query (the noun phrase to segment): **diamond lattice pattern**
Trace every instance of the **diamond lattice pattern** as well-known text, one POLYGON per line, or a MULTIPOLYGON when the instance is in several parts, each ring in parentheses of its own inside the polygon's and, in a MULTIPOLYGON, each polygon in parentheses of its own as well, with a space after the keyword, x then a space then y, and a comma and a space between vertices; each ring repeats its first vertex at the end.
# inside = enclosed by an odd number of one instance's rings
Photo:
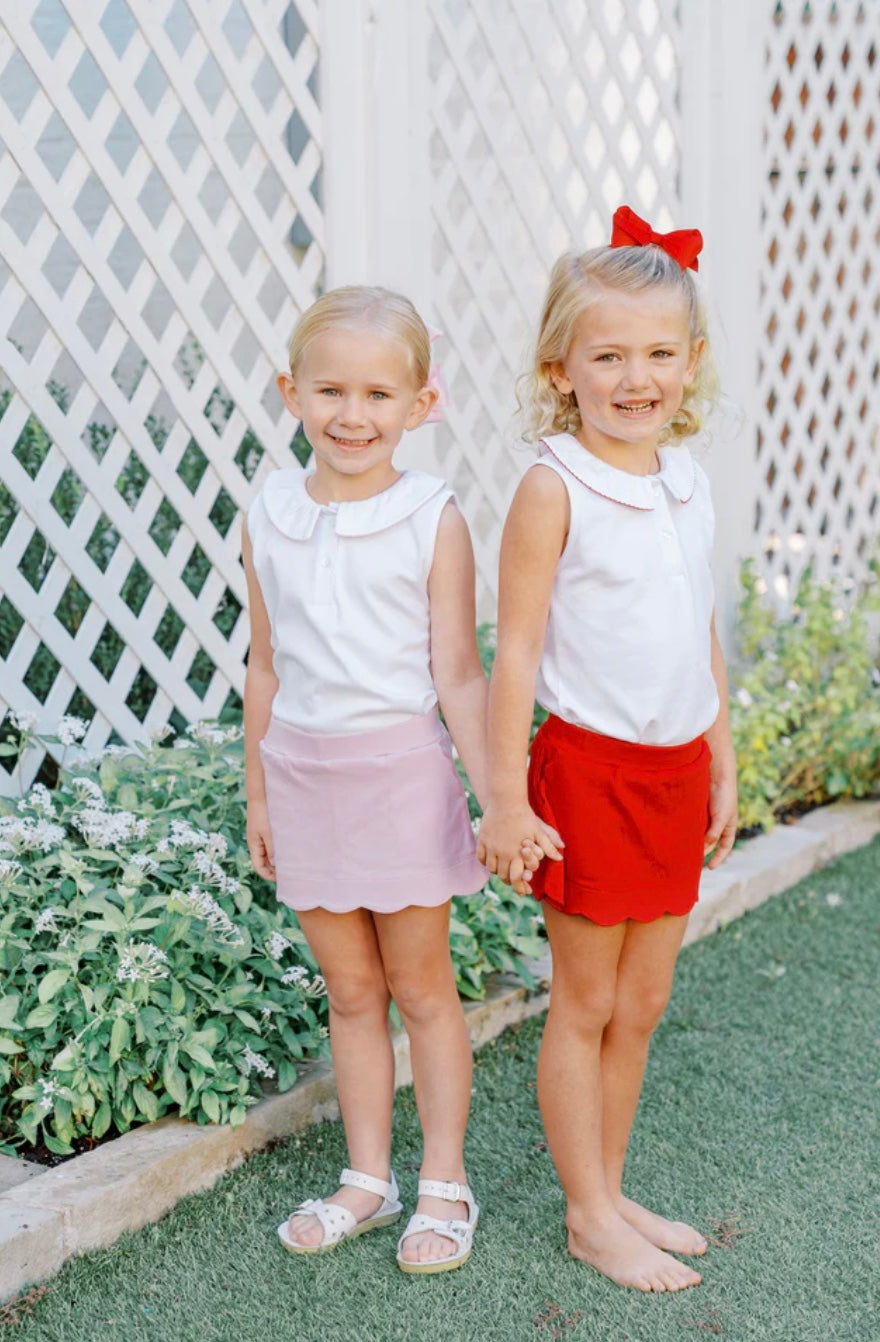
MULTIPOLYGON (((48 729, 68 710, 91 719, 86 747, 98 750, 115 734, 128 741, 165 724, 218 713, 241 688, 247 635, 236 515, 270 465, 289 462, 290 427, 273 382, 296 314, 313 299, 323 270, 323 220, 320 205, 321 130, 316 98, 318 14, 314 0, 158 0, 131 6, 124 0, 41 0, 4 7, 0 36, 0 435, 0 653, 4 692, 48 729)), ((31 758, 25 772, 32 778, 41 759, 31 758)))
POLYGON ((880 388, 880 162, 880 5, 778 3, 766 46, 768 102, 764 127, 768 173, 762 191, 762 238, 763 244, 759 430, 757 444, 761 491, 756 502, 755 530, 767 557, 768 575, 782 598, 808 559, 820 578, 837 571, 848 578, 861 578, 876 540, 880 461, 878 395, 880 388))
POLYGON ((531 454, 518 447, 512 387, 523 369, 549 269, 558 254, 570 246, 579 250, 607 240, 613 208, 625 200, 664 230, 678 223, 679 113, 677 104, 680 31, 676 5, 668 0, 553 0, 537 9, 529 0, 499 0, 491 5, 455 0, 430 0, 432 274, 434 310, 447 338, 440 350, 452 403, 436 440, 441 469, 454 486, 473 527, 483 612, 491 612, 496 580, 498 533, 512 490, 531 454))

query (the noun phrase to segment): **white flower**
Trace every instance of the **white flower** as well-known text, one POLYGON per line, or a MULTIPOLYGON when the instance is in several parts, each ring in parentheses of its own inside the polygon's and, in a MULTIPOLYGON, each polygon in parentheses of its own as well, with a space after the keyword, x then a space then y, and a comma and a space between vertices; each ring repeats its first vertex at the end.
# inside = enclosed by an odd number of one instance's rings
POLYGON ((327 1038, 329 1035, 329 1030, 327 1026, 323 1025, 319 1025, 317 1031, 318 1037, 323 1038, 327 1038))
POLYGON ((12 851, 14 852, 29 848, 38 848, 46 854, 61 845, 66 837, 64 827, 44 820, 7 816, 0 818, 0 852, 12 851))
POLYGON ((90 804, 98 806, 106 806, 106 801, 102 789, 94 780, 83 776, 71 778, 71 784, 80 800, 87 800, 90 804))
POLYGON ((182 847, 201 848, 208 844, 208 836, 204 831, 196 829, 185 821, 174 818, 171 822, 171 834, 168 841, 173 848, 182 847))
POLYGON ((831 892, 825 895, 825 901, 828 906, 832 908, 838 908, 843 902, 843 898, 838 892, 831 892))
POLYGON ((260 1013, 263 1020, 268 1020, 272 1016, 273 1012, 273 1008, 268 1005, 261 1007, 260 1013))
POLYGON ((72 821, 90 844, 102 848, 112 848, 136 838, 145 837, 149 827, 149 822, 123 810, 113 812, 95 805, 87 805, 72 821))
POLYGON ((61 744, 65 746, 69 746, 82 740, 88 729, 88 723, 78 717, 71 715, 63 715, 59 722, 56 733, 61 744))
POLYGON ((121 957, 116 976, 118 981, 149 982, 168 977, 169 971, 163 967, 167 962, 167 954, 151 942, 137 942, 130 940, 125 952, 121 957))
POLYGON ((177 750, 183 750, 191 748, 193 743, 192 742, 181 737, 178 737, 174 743, 173 748, 177 750))
POLYGON ((158 870, 158 864, 152 856, 139 852, 132 855, 130 861, 132 865, 142 870, 147 874, 151 874, 158 870))
POLYGON ((786 748, 791 746, 792 742, 791 737, 787 735, 782 735, 780 738, 780 744, 786 748))
POLYGON ((31 788, 26 799, 35 810, 51 813, 53 809, 53 803, 51 794, 48 788, 42 783, 35 783, 31 788))
POLYGON ((187 729, 187 734, 194 739, 209 745, 219 746, 225 744, 227 739, 226 730, 202 721, 191 724, 187 729))
POLYGON ((42 910, 35 922, 34 927, 35 933, 40 933, 46 931, 53 931, 57 930, 55 910, 50 906, 42 910))
POLYGON ((800 688, 798 683, 793 679, 789 678, 785 683, 785 689, 793 694, 797 694, 800 688))
POLYGON ((0 859, 0 886, 11 886, 23 870, 22 864, 14 860, 4 859, 0 859))
POLYGON ((32 731, 36 724, 37 719, 35 714, 26 711, 10 710, 9 715, 13 726, 23 733, 28 733, 32 731))
POLYGON ((116 758, 135 753, 133 747, 118 743, 106 745, 100 752, 100 757, 105 758, 116 758))
POLYGON ((752 705, 754 701, 749 691, 744 688, 740 688, 736 692, 735 696, 739 704, 744 707, 748 707, 752 705))
MULTIPOLYGON (((210 851, 199 849, 193 853, 191 864, 207 884, 216 886, 223 892, 230 895, 237 893, 240 888, 240 883, 232 877, 228 877, 221 867, 212 857, 210 851)), ((225 853, 226 842, 221 835, 212 834, 208 837, 210 850, 212 840, 219 840, 222 844, 225 853)))
POLYGON ((168 723, 163 726, 155 729, 150 732, 150 740, 155 743, 160 743, 173 734, 173 729, 168 723))
POLYGON ((180 909, 188 914, 202 919, 212 931, 216 932, 220 939, 232 946, 244 945, 244 939, 225 911, 211 895, 197 886, 192 886, 185 896, 179 891, 170 897, 169 906, 180 909))
POLYGON ((296 965, 285 971, 281 978, 281 983, 287 986, 305 987, 308 980, 308 972, 302 965, 296 965))
POLYGON ((250 1046, 246 1046, 242 1058, 243 1067, 246 1075, 250 1075, 251 1071, 255 1070, 261 1075, 269 1079, 274 1078, 275 1070, 262 1056, 252 1050, 250 1046))
POLYGON ((286 937, 278 930, 274 930, 269 937, 266 944, 267 951, 271 959, 275 960, 279 960, 290 945, 286 937))
POLYGON ((54 1108, 54 1097, 62 1095, 61 1089, 53 1079, 40 1077, 37 1082, 41 1089, 41 1093, 35 1102, 37 1106, 45 1114, 54 1108))
POLYGON ((208 849, 215 858, 221 858, 226 855, 228 848, 227 841, 223 835, 218 832, 211 832, 208 837, 208 849))

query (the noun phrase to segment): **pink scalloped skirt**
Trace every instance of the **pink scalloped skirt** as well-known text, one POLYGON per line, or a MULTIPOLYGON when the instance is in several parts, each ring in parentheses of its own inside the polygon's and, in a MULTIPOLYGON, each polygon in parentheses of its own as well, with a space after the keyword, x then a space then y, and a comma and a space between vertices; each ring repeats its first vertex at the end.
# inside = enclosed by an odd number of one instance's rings
POLYGON ((273 717, 260 747, 274 849, 278 899, 296 911, 320 907, 333 912, 348 912, 358 907, 385 914, 413 905, 438 906, 457 894, 470 894, 481 888, 489 875, 478 862, 465 793, 454 764, 449 737, 436 712, 375 731, 342 736, 304 733, 273 717))

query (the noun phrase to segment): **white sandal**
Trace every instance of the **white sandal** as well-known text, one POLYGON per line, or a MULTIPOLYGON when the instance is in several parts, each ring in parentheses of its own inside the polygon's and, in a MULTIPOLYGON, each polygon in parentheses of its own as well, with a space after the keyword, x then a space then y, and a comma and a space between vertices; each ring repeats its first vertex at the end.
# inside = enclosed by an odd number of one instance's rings
POLYGON ((469 1186, 465 1183, 418 1180, 418 1196, 433 1196, 452 1203, 464 1201, 468 1209, 468 1220, 455 1219, 445 1220, 420 1213, 412 1214, 398 1243, 397 1262, 403 1272, 411 1274, 430 1274, 453 1270, 465 1264, 471 1253, 473 1234, 478 1220, 479 1210, 469 1186), (421 1262, 405 1260, 402 1256, 403 1243, 409 1236, 428 1230, 453 1241, 456 1251, 450 1256, 421 1262))
POLYGON ((339 1185, 356 1187, 383 1197, 383 1203, 373 1215, 359 1221, 348 1208, 320 1199, 309 1199, 300 1204, 278 1228, 277 1232, 283 1246, 292 1253, 313 1254, 325 1252, 334 1248, 343 1241, 360 1235, 370 1230, 391 1224, 398 1219, 403 1209, 393 1171, 388 1182, 357 1171, 343 1169, 339 1181, 339 1185), (289 1217, 297 1214, 314 1215, 323 1228, 323 1237, 319 1243, 312 1245, 300 1244, 290 1238, 287 1229, 289 1217))

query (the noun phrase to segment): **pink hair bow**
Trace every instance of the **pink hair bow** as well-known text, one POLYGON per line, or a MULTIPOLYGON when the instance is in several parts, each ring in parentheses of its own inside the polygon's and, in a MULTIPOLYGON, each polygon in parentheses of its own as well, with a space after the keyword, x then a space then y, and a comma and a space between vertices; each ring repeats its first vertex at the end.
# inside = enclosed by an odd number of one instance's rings
POLYGON ((440 329, 427 326, 432 349, 432 358, 426 386, 437 393, 437 399, 434 404, 424 423, 438 423, 443 421, 445 410, 449 403, 449 393, 447 384, 442 372, 433 355, 433 347, 436 341, 444 334, 440 329))

